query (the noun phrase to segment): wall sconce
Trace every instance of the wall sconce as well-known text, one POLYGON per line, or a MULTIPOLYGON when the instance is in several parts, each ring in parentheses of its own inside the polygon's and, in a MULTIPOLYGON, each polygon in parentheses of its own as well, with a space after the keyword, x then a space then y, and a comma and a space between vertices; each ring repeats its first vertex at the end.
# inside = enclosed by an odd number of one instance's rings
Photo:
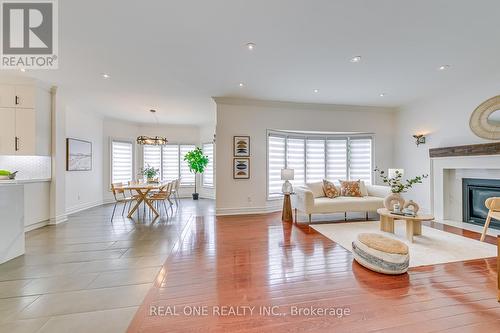
POLYGON ((418 147, 421 144, 425 144, 426 142, 426 137, 422 134, 416 134, 412 136, 415 138, 415 143, 418 147))

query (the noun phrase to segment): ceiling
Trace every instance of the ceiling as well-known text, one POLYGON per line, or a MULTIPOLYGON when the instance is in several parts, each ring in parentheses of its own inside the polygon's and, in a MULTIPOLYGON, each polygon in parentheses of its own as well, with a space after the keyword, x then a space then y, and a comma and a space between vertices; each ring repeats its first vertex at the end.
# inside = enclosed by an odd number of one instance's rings
POLYGON ((396 107, 452 91, 459 91, 485 80, 499 80, 500 37, 500 2, 496 0, 425 0, 421 1, 399 0, 343 0, 264 0, 158 1, 59 0, 60 32, 59 70, 26 72, 21 74, 58 85, 68 106, 100 112, 108 116, 134 121, 151 122, 148 109, 155 108, 162 123, 201 125, 214 120, 215 106, 211 96, 238 97, 314 103, 369 105, 396 107), (256 48, 251 52, 244 46, 248 42, 256 43, 256 48), (351 63, 350 59, 358 54, 362 56, 360 63, 351 63), (447 70, 439 72, 438 67, 447 64, 452 66, 447 70), (103 79, 100 73, 110 73, 111 79, 103 79))

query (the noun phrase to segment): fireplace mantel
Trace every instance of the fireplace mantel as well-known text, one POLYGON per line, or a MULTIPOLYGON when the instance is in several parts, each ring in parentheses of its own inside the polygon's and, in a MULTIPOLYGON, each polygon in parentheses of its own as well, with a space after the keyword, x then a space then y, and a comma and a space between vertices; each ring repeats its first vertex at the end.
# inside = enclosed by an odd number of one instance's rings
POLYGON ((500 142, 494 142, 496 143, 479 144, 448 147, 437 148, 429 149, 430 158, 450 157, 467 156, 493 155, 500 155, 500 142))

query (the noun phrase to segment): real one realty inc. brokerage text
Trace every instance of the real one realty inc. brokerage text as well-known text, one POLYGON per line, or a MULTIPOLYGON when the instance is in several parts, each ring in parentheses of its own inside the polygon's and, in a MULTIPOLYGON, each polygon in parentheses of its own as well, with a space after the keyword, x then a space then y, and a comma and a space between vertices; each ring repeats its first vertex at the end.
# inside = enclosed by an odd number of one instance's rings
POLYGON ((222 305, 216 305, 210 306, 206 305, 198 306, 179 306, 167 305, 165 306, 153 305, 149 307, 149 316, 169 317, 170 316, 217 316, 221 317, 230 316, 298 316, 313 317, 326 316, 340 318, 351 315, 351 309, 348 307, 326 307, 304 306, 278 306, 274 305, 266 306, 256 306, 242 305, 238 306, 222 305))

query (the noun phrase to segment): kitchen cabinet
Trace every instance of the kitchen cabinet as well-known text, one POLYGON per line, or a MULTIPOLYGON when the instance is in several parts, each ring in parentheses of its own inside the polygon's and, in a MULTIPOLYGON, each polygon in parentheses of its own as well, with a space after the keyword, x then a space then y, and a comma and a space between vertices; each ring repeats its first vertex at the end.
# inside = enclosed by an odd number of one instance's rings
POLYGON ((47 90, 35 85, 9 85, 5 84, 0 86, 0 155, 50 155, 51 131, 51 101, 50 94, 47 90))

